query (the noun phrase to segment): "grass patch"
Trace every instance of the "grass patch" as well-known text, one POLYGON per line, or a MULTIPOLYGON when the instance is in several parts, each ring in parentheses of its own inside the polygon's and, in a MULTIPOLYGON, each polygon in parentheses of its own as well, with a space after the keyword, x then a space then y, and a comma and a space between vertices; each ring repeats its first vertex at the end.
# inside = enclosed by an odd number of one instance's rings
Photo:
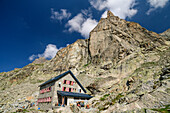
POLYGON ((41 80, 37 79, 39 80, 33 79, 32 80, 31 78, 30 83, 34 84, 43 82, 45 80, 41 80))
POLYGON ((109 96, 111 94, 105 94, 103 97, 105 98, 109 96))
POLYGON ((141 67, 147 67, 155 65, 159 65, 158 64, 157 62, 145 62, 147 63, 143 63, 141 67))
POLYGON ((106 98, 102 97, 101 96, 100 101, 104 101, 105 99, 106 98))
POLYGON ((113 99, 111 104, 114 105, 116 102, 118 100, 125 95, 119 94, 116 96, 117 97, 113 99))
POLYGON ((170 105, 165 105, 165 107, 163 108, 156 109, 152 109, 150 110, 157 111, 163 113, 170 113, 170 105))
POLYGON ((86 67, 90 64, 92 63, 90 62, 86 64, 82 67, 86 67))
POLYGON ((3 87, 2 90, 5 90, 5 87, 3 87))
POLYGON ((134 72, 134 73, 138 73, 139 72, 143 70, 141 68, 137 68, 134 72))
POLYGON ((8 75, 6 74, 4 74, 3 77, 8 77, 8 75))
POLYGON ((98 107, 99 111, 105 110, 104 106, 100 106, 102 107, 98 107))
POLYGON ((99 99, 102 101, 104 101, 106 98, 107 97, 111 94, 105 94, 104 96, 99 99))
POLYGON ((40 83, 44 81, 45 80, 37 80, 38 83, 40 83))
POLYGON ((34 64, 37 66, 43 66, 45 64, 34 64))
POLYGON ((29 112, 29 111, 25 109, 24 108, 23 113, 28 112, 29 112))

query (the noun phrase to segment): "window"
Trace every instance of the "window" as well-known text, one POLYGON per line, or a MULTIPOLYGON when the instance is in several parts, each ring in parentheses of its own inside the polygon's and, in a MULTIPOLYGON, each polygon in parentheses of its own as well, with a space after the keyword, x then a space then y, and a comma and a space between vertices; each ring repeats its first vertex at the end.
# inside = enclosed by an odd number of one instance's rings
POLYGON ((72 81, 71 82, 70 80, 69 85, 71 85, 72 81))
POLYGON ((81 93, 81 89, 77 90, 81 93))
POLYGON ((71 88, 71 92, 73 92, 73 88, 71 88))
POLYGON ((58 87, 61 87, 61 82, 59 82, 58 87))
POLYGON ((66 84, 70 84, 70 81, 68 80, 67 79, 66 84))
POLYGON ((69 92, 69 88, 67 86, 65 91, 69 92))
POLYGON ((63 84, 66 84, 66 80, 65 81, 64 79, 63 84))
POLYGON ((69 88, 69 92, 71 92, 71 89, 73 88, 69 88))
POLYGON ((74 80, 73 82, 72 80, 70 85, 73 85, 74 84, 74 80))
POLYGON ((66 87, 62 87, 62 91, 65 91, 66 89, 66 87))

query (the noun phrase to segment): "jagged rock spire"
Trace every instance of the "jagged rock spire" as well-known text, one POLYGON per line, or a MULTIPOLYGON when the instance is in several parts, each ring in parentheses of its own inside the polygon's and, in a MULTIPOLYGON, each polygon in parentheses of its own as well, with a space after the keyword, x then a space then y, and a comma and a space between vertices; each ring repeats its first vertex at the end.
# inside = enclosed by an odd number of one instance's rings
POLYGON ((107 19, 109 17, 114 16, 114 15, 109 9, 107 13, 107 19))

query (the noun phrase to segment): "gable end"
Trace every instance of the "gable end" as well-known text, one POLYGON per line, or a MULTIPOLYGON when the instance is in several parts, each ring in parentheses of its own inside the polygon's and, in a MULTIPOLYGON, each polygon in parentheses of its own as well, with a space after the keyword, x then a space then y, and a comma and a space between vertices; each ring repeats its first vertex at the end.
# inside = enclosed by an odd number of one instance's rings
POLYGON ((86 91, 79 81, 78 80, 70 70, 57 76, 47 81, 40 85, 38 86, 41 87, 52 82, 54 82, 60 79, 70 73, 70 74, 77 83, 82 89, 86 94, 86 91))

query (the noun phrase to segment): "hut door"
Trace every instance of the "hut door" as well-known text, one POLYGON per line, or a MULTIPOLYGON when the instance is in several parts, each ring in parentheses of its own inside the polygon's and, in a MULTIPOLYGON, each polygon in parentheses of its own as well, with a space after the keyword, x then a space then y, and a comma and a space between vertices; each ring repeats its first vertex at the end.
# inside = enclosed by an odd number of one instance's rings
POLYGON ((67 105, 67 97, 65 97, 65 101, 64 104, 67 105))
POLYGON ((58 95, 58 102, 61 106, 62 102, 62 96, 60 95, 58 95))

